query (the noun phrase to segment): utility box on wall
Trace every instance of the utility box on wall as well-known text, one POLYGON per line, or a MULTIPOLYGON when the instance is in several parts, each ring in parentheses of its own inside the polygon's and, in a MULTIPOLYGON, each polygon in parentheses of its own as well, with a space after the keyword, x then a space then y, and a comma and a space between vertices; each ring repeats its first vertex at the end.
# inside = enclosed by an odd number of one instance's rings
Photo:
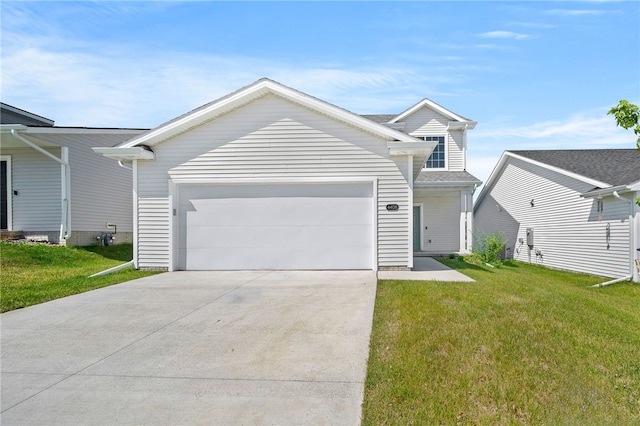
POLYGON ((534 228, 527 228, 526 231, 526 235, 527 245, 530 247, 528 248, 533 248, 534 244, 534 228))

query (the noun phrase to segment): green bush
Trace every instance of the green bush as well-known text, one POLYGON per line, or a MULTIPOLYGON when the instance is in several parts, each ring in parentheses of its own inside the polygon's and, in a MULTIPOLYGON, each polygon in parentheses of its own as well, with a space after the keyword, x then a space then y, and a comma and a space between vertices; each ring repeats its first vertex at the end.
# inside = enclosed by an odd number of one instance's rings
POLYGON ((472 257, 483 263, 489 264, 493 266, 498 266, 502 265, 502 254, 506 246, 506 241, 503 232, 497 232, 493 234, 485 233, 480 233, 475 239, 473 249, 472 251, 473 255, 472 257))

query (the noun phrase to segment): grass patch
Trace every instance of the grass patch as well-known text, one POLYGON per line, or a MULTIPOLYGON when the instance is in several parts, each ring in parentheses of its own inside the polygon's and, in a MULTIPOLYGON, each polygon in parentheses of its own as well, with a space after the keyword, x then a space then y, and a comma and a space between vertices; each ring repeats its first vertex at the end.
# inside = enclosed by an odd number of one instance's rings
POLYGON ((473 278, 477 283, 452 283, 393 281, 379 281, 363 409, 363 425, 403 424, 458 424, 481 425, 538 424, 568 425, 640 424, 640 285, 624 283, 604 288, 586 287, 607 280, 603 278, 552 270, 522 263, 507 262, 499 269, 484 268, 455 259, 445 259, 441 261, 473 278))
POLYGON ((87 278, 93 274, 129 261, 132 257, 132 244, 122 244, 110 246, 66 247, 38 244, 17 244, 0 242, 1 281, 0 290, 0 311, 4 312, 95 289, 150 275, 156 272, 138 271, 132 268, 127 268, 101 277, 87 278))

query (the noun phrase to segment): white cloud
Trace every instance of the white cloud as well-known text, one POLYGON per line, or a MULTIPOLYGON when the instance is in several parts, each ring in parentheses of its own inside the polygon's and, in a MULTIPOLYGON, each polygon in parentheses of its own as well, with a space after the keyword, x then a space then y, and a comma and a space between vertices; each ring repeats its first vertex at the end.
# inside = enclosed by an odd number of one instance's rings
POLYGON ((401 85, 407 91, 420 84, 428 83, 428 78, 408 70, 390 68, 346 69, 330 68, 309 64, 290 64, 252 57, 228 56, 223 57, 196 53, 163 52, 145 55, 123 49, 117 50, 111 46, 94 46, 92 51, 65 50, 56 45, 48 45, 41 40, 14 38, 12 43, 3 50, 2 83, 3 101, 53 119, 60 125, 139 127, 153 127, 184 112, 225 95, 262 77, 268 77, 302 91, 358 112, 374 112, 395 111, 398 97, 386 100, 379 94, 401 85), (374 104, 377 111, 370 111, 374 104))
POLYGON ((488 130, 480 129, 474 136, 486 139, 503 140, 508 139, 519 147, 510 146, 504 149, 517 149, 521 147, 544 149, 600 148, 627 145, 632 148, 633 135, 629 132, 616 127, 614 118, 606 114, 606 109, 575 114, 563 120, 555 120, 540 122, 522 126, 508 127, 503 125, 489 126, 488 130))
POLYGON ((513 50, 515 49, 511 46, 507 46, 489 43, 485 43, 481 44, 478 44, 474 46, 479 49, 494 50, 513 50))
POLYGON ((548 10, 545 13, 549 15, 564 16, 601 16, 612 12, 604 10, 584 9, 554 9, 548 10))
POLYGON ((532 38, 532 36, 530 35, 512 32, 510 31, 491 31, 478 34, 478 36, 483 38, 506 39, 511 39, 520 40, 532 38))

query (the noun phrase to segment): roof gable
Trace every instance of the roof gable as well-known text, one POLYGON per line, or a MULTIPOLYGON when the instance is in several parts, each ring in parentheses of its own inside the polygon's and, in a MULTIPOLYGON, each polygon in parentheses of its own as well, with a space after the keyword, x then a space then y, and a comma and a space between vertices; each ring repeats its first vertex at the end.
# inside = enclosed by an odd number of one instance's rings
POLYGON ((546 164, 598 181, 614 186, 631 184, 640 180, 640 152, 636 149, 591 149, 589 150, 520 150, 511 152, 517 155, 546 164))
POLYGON ((592 149, 590 150, 527 150, 505 151, 489 177, 476 202, 476 206, 480 204, 486 193, 490 191, 500 176, 510 158, 516 158, 585 182, 590 184, 597 188, 611 188, 621 186, 631 186, 640 181, 640 151, 633 149, 592 149))
POLYGON ((454 113, 429 99, 426 98, 406 110, 389 121, 388 124, 396 123, 404 120, 411 115, 423 108, 427 108, 436 112, 448 119, 452 121, 458 122, 466 124, 468 128, 474 128, 477 122, 471 120, 454 113))
POLYGON ((0 102, 0 124, 19 124, 31 126, 45 126, 50 127, 54 125, 54 120, 49 119, 25 110, 13 106, 2 102, 0 102))
POLYGON ((144 145, 153 146, 249 103, 268 94, 272 94, 362 130, 383 138, 389 141, 416 142, 414 138, 406 134, 370 120, 346 110, 266 78, 262 78, 250 85, 165 123, 148 132, 125 143, 122 147, 131 147, 144 145))

